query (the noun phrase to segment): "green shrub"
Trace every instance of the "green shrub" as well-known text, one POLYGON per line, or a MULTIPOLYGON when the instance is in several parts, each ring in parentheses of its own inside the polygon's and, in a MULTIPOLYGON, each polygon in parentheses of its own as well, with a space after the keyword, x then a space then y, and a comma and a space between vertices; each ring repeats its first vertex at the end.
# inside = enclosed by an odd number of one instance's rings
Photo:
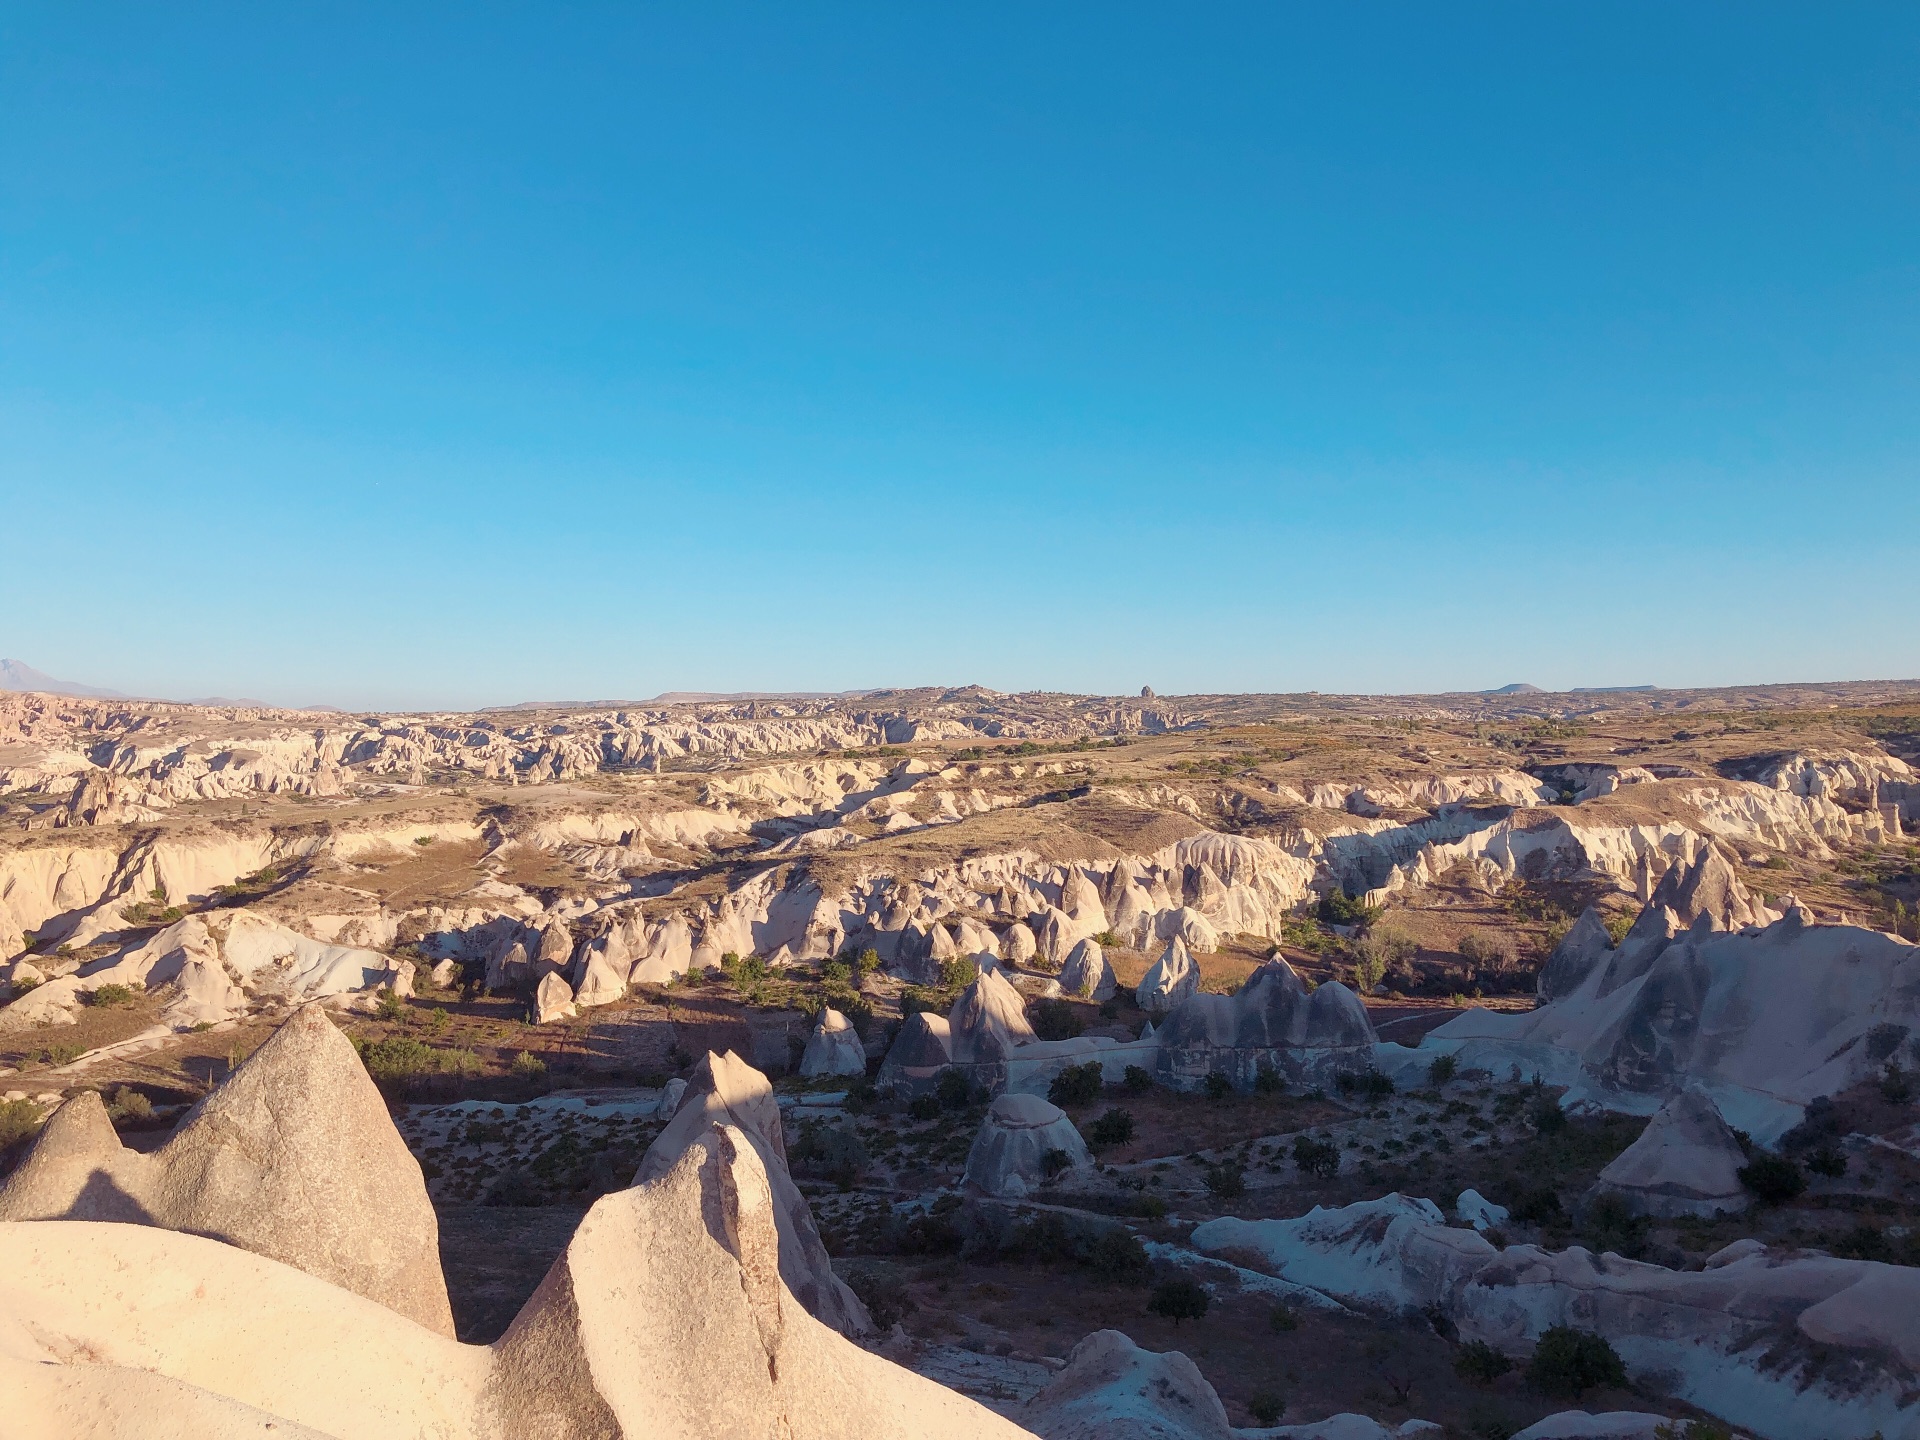
POLYGON ((380 993, 376 1005, 376 1017, 384 1021, 394 1022, 401 1020, 406 1015, 407 1007, 405 1000, 392 990, 388 989, 380 993))
POLYGON ((1203 1286, 1186 1277, 1176 1277, 1163 1282, 1154 1288, 1147 1303, 1148 1312, 1172 1320, 1177 1328, 1184 1320, 1205 1318, 1210 1306, 1210 1296, 1203 1286))
POLYGON ((1529 1118, 1538 1133, 1544 1136, 1557 1135, 1565 1130, 1568 1118, 1556 1099, 1544 1096, 1530 1109, 1529 1118))
POLYGON ((1283 1397, 1270 1391, 1260 1391, 1251 1396, 1248 1401, 1248 1410, 1252 1417, 1262 1426, 1270 1427, 1276 1425, 1285 1411, 1286 1403, 1283 1397))
POLYGON ((541 1057, 530 1051, 519 1051, 515 1056, 509 1067, 511 1074, 522 1079, 537 1079, 545 1076, 547 1072, 547 1065, 541 1057))
POLYGON ((1071 1157, 1064 1150, 1053 1148, 1045 1151, 1041 1161, 1041 1169, 1044 1180, 1052 1180, 1071 1167, 1071 1157))
POLYGON ((1045 1041, 1055 1041, 1076 1038, 1084 1032, 1085 1023, 1076 1007, 1063 999, 1045 998, 1035 1001, 1028 1009, 1028 1019, 1038 1039, 1045 1041))
POLYGON ((1788 1157, 1761 1152, 1753 1156, 1749 1163, 1736 1172, 1743 1186, 1764 1203, 1780 1204, 1799 1196, 1806 1188, 1805 1178, 1798 1165, 1788 1157))
POLYGON ((436 1051, 411 1036, 396 1035, 366 1044, 362 1051, 362 1058, 368 1072, 376 1081, 402 1080, 436 1072, 439 1068, 436 1051))
POLYGON ((1586 1247, 1596 1253, 1613 1252, 1629 1258, 1637 1257, 1644 1248, 1650 1223, 1649 1218, 1636 1214, 1626 1198, 1612 1192, 1605 1192, 1596 1197, 1586 1209, 1581 1229, 1581 1237, 1586 1247))
POLYGON ((1538 1187, 1523 1192, 1508 1208, 1512 1219, 1525 1223, 1544 1223, 1551 1219, 1559 1217, 1563 1213, 1560 1198, 1552 1188, 1538 1187))
POLYGON ((1453 1079, 1457 1072, 1457 1058, 1453 1055, 1448 1054, 1435 1057, 1428 1067, 1428 1078, 1430 1086, 1437 1089, 1443 1086, 1453 1079))
POLYGON ((1361 1072, 1342 1072, 1336 1076, 1336 1087, 1343 1093, 1356 1094, 1369 1101, 1377 1101, 1395 1093, 1395 1085, 1391 1078, 1373 1067, 1361 1072))
POLYGON ((937 1080, 935 1094, 939 1104, 944 1109, 955 1110, 965 1108, 972 1099, 972 1087, 970 1079, 963 1070, 949 1068, 941 1072, 937 1080))
POLYGON ((1231 1079, 1222 1071, 1213 1071, 1206 1076, 1204 1082, 1204 1092, 1209 1100, 1219 1102, 1233 1093, 1233 1085, 1231 1079))
POLYGON ((1483 1385, 1490 1384, 1512 1369, 1512 1360, 1501 1351, 1482 1341, 1473 1341, 1461 1347, 1454 1357, 1454 1369, 1461 1378, 1470 1382, 1483 1385))
POLYGON ((1330 1178, 1337 1174, 1340 1163, 1340 1151, 1333 1141, 1317 1141, 1302 1133, 1294 1138, 1292 1156, 1295 1164, 1302 1173, 1320 1179, 1330 1178))
POLYGON ((1544 1394, 1559 1399, 1576 1399, 1588 1389, 1604 1385, 1622 1387, 1626 1384, 1625 1366, 1605 1337, 1560 1324, 1548 1329, 1540 1338, 1527 1370, 1527 1383, 1544 1394))
POLYGON ((1266 1096, 1278 1095, 1284 1091, 1285 1085, 1284 1078, 1277 1068, 1267 1063, 1261 1063, 1257 1068, 1254 1083, 1254 1093, 1266 1096))
POLYGON ((793 1173, 803 1177, 829 1180, 846 1190, 857 1184, 870 1163, 868 1152, 856 1133, 848 1126, 817 1119, 801 1121, 799 1134, 787 1152, 793 1173))
POLYGON ((1912 1099, 1914 1093, 1911 1080, 1896 1062, 1888 1060, 1879 1081, 1879 1087, 1882 1097, 1893 1103, 1904 1104, 1912 1099))
POLYGON ((1269 1316, 1269 1329, 1275 1333, 1286 1333, 1297 1329, 1299 1323, 1297 1317, 1291 1308, 1281 1303, 1273 1308, 1269 1316))
POLYGON ((940 986, 942 990, 956 992, 973 983, 980 976, 976 962, 966 956, 954 956, 940 962, 940 986))
POLYGON ((122 1085, 115 1092, 107 1106, 109 1116, 116 1121, 136 1124, 153 1119, 153 1107, 149 1099, 142 1093, 122 1085))
POLYGON ((1140 1066, 1130 1065, 1124 1069, 1123 1087, 1129 1094, 1140 1095, 1149 1092, 1153 1087, 1154 1081, 1150 1072, 1140 1066))
POLYGON ((915 1308, 905 1281, 897 1276, 863 1268, 849 1271, 845 1282, 865 1306, 876 1326, 883 1332, 889 1330, 915 1308))
POLYGON ((1068 1067, 1055 1076, 1049 1087, 1048 1097, 1051 1102, 1063 1108, 1089 1104, 1098 1099, 1102 1088, 1102 1067, 1097 1061, 1068 1067))
POLYGON ((1238 1198, 1245 1193, 1244 1173, 1240 1166, 1230 1161, 1206 1167, 1203 1173, 1203 1179, 1209 1191, 1218 1199, 1228 1200, 1238 1198))
POLYGON ((81 997, 88 1006, 95 1008, 118 1008, 133 1004, 139 993, 135 988, 117 983, 109 983, 97 987, 89 992, 82 992, 81 997))
POLYGON ((42 1052, 43 1063, 56 1068, 67 1065, 78 1059, 85 1053, 84 1047, 78 1044, 67 1043, 53 1045, 45 1048, 42 1052))
POLYGON ((1324 924, 1345 926, 1372 924, 1381 914, 1380 907, 1366 905, 1360 898, 1349 895, 1344 889, 1337 888, 1322 895, 1317 908, 1318 917, 1324 924))
POLYGON ((1140 1240, 1123 1226, 1114 1225, 1102 1229, 1086 1248, 1083 1263, 1097 1278, 1114 1283, 1136 1283, 1145 1277, 1149 1268, 1149 1258, 1140 1240))
POLYGON ((1809 1154, 1806 1161, 1807 1169, 1815 1174, 1830 1178, 1839 1178, 1847 1172, 1848 1162, 1845 1153, 1833 1146, 1827 1145, 1816 1149, 1809 1154))
POLYGON ((1134 1135, 1135 1123, 1132 1113, 1120 1107, 1111 1107, 1088 1127, 1086 1137, 1090 1145, 1096 1149, 1126 1144, 1134 1135))
POLYGON ((37 1104, 30 1100, 21 1099, 12 1101, 0 1102, 0 1151, 13 1146, 36 1132, 42 1122, 42 1114, 37 1104))
POLYGON ((924 1122, 938 1119, 942 1111, 940 1100, 936 1094, 923 1094, 914 1097, 908 1102, 907 1113, 912 1120, 924 1122))

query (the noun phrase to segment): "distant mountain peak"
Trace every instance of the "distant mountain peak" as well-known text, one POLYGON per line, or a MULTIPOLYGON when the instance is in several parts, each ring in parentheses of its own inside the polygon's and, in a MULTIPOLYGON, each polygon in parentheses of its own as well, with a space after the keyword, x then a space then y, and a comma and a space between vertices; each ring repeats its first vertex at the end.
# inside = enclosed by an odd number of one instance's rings
POLYGON ((1536 694, 1547 693, 1540 687, 1526 682, 1515 682, 1482 693, 1497 695, 1536 694))
POLYGON ((129 699, 123 692, 57 679, 14 659, 0 658, 0 691, 46 693, 80 697, 129 699))

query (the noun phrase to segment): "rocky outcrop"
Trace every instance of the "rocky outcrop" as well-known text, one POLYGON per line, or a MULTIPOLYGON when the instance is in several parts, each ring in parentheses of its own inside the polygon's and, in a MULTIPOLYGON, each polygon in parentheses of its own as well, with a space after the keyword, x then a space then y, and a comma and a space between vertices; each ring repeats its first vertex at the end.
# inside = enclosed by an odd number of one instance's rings
POLYGON ((863 1334, 873 1327, 864 1305, 834 1273, 806 1200, 790 1178, 778 1108, 767 1077, 730 1052, 707 1055, 697 1068, 668 1125, 644 1155, 634 1183, 643 1184, 667 1174, 694 1146, 707 1144, 715 1124, 732 1127, 752 1145, 771 1194, 778 1239, 777 1259, 780 1278, 808 1313, 846 1334, 863 1334))
POLYGON ((1611 953, 1613 946, 1611 936, 1598 912, 1588 906, 1557 945, 1537 977, 1536 990, 1541 1003, 1551 1002, 1573 992, 1602 960, 1611 953))
POLYGON ((1693 1083, 1704 1087, 1728 1122, 1767 1144, 1798 1122, 1806 1103, 1870 1078, 1920 1026, 1920 949, 1894 936, 1849 926, 1812 925, 1798 908, 1765 927, 1724 932, 1710 903, 1684 931, 1669 907, 1649 904, 1619 947, 1598 956, 1576 987, 1531 1013, 1499 1015, 1476 1009, 1435 1029, 1412 1058, 1422 1065, 1436 1052, 1453 1053, 1461 1066, 1505 1073, 1514 1065, 1570 1089, 1563 1102, 1650 1115, 1693 1083))
POLYGON ((451 1313, 439 1266, 437 1221, 420 1172, 355 1052, 318 1005, 300 1009, 220 1087, 189 1114, 166 1144, 148 1156, 121 1146, 96 1092, 83 1092, 56 1111, 17 1170, 0 1187, 0 1220, 98 1220, 150 1225, 204 1235, 273 1259, 378 1302, 442 1334, 452 1335, 451 1313))
POLYGON ((1068 955, 1059 977, 1059 983, 1063 993, 1094 1002, 1103 1002, 1113 997, 1117 989, 1117 982, 1100 946, 1091 937, 1080 941, 1068 955))
POLYGON ((800 1061, 799 1072, 802 1077, 837 1076, 865 1076, 867 1060, 865 1049, 851 1021, 837 1010, 827 1006, 809 1036, 800 1061))
POLYGON ((1677 1271, 1575 1248, 1557 1253, 1525 1245, 1499 1250, 1471 1231, 1449 1228, 1432 1204, 1395 1195, 1291 1220, 1215 1220, 1195 1228, 1191 1243, 1205 1253, 1230 1253, 1341 1301, 1391 1313, 1431 1309, 1451 1319, 1462 1336, 1522 1357, 1548 1328, 1562 1323, 1603 1334, 1625 1361, 1630 1376, 1655 1380, 1672 1394, 1769 1440, 1878 1430, 1890 1437, 1920 1436, 1905 1397, 1920 1358, 1920 1269, 1814 1255, 1774 1256, 1752 1240, 1731 1246, 1698 1271, 1677 1271))
POLYGON ((1090 1170, 1093 1161, 1086 1145, 1069 1118, 1053 1104, 1037 1096, 1011 1093, 999 1096, 990 1105, 968 1155, 962 1183, 988 1195, 1000 1198, 1021 1198, 1038 1190, 1043 1182, 1070 1172, 1090 1170))
POLYGON ((1190 1359, 1181 1352, 1147 1352, 1120 1331, 1100 1329, 1076 1343, 1064 1369, 1018 1412, 1022 1425, 1044 1440, 1233 1440, 1234 1432, 1218 1395, 1190 1359))
POLYGON ((1200 976, 1199 971, 1184 940, 1175 934, 1159 958, 1149 967, 1136 989, 1136 1003, 1150 1013, 1164 1013, 1198 992, 1200 976))
POLYGON ((1159 1078, 1175 1088, 1196 1089, 1213 1073, 1224 1073, 1238 1089, 1251 1090, 1262 1068, 1271 1068, 1287 1081, 1328 1081, 1339 1072, 1364 1070, 1370 1065, 1376 1037, 1361 1000, 1337 981, 1310 990, 1284 959, 1262 963, 1231 997, 1194 991, 1173 1008, 1157 1030, 1159 1078))
POLYGON ((273 1261, 192 1236, 137 1227, 68 1222, 0 1226, 0 1387, 20 1414, 62 1418, 47 1434, 188 1434, 223 1440, 263 1433, 379 1440, 490 1440, 519 1435, 694 1440, 773 1434, 805 1440, 911 1435, 929 1440, 1014 1440, 1026 1433, 977 1404, 856 1347, 811 1317, 781 1282, 777 1204, 754 1142, 725 1124, 698 1138, 657 1178, 599 1200, 505 1335, 491 1347, 468 1346, 429 1332, 365 1300, 273 1261))
POLYGON ((546 1024, 575 1017, 578 1013, 572 990, 560 973, 550 970, 537 984, 534 999, 534 1019, 537 1024, 546 1024))
POLYGON ((1745 1211, 1751 1200, 1737 1173, 1748 1162, 1738 1140, 1704 1089, 1692 1084, 1660 1109, 1637 1140, 1601 1171, 1595 1190, 1624 1197, 1638 1212, 1661 1217, 1694 1216, 1708 1219, 1718 1212, 1745 1211))

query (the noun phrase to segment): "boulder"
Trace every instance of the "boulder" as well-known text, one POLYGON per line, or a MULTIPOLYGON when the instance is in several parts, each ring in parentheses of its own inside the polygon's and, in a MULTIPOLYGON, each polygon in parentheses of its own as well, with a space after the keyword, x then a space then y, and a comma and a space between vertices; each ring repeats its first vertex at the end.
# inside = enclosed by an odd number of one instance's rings
POLYGON ((1062 993, 1097 1002, 1102 1002, 1113 997, 1117 988, 1117 982, 1100 946, 1091 937, 1079 941, 1068 955, 1058 979, 1062 993))
POLYGON ((808 1038, 800 1063, 800 1076, 864 1076, 866 1072, 866 1055, 864 1047, 850 1020, 838 1010, 828 1007, 823 1012, 808 1038))
POLYGON ((546 1024, 578 1015, 573 992, 561 974, 551 970, 539 982, 535 992, 534 1007, 536 1024, 546 1024))
POLYGON ((355 1051, 316 1003, 301 1008, 217 1090, 193 1109, 166 1143, 150 1155, 122 1148, 97 1092, 83 1092, 54 1113, 15 1172, 0 1187, 0 1221, 45 1220, 119 1221, 193 1232, 272 1258, 378 1302, 444 1335, 454 1331, 439 1259, 437 1221, 420 1171, 355 1051))
POLYGON ((1476 1231, 1496 1229, 1508 1223, 1511 1217, 1508 1209, 1486 1199, 1477 1190, 1470 1188, 1461 1193, 1455 1203, 1455 1213, 1458 1219, 1476 1231))
POLYGON ((1017 1412, 1023 1427, 1045 1440, 1233 1440, 1234 1432, 1218 1395, 1190 1359, 1181 1352, 1151 1352, 1140 1347, 1120 1331, 1100 1329, 1076 1343, 1063 1370, 1017 1412))
POLYGON ((937 1082, 938 1073, 952 1063, 951 1035, 947 1018, 918 1010, 903 1022, 876 1078, 876 1083, 882 1090, 902 1088, 912 1090, 937 1082))
POLYGON ((771 1190, 778 1237, 779 1278, 812 1316, 846 1334, 865 1334, 873 1325, 862 1303, 835 1274, 805 1199, 793 1182, 788 1169, 779 1110, 766 1077, 731 1052, 710 1054, 700 1063, 669 1124, 644 1155, 634 1181, 638 1185, 659 1178, 675 1166, 693 1145, 704 1143, 715 1123, 734 1127, 752 1144, 771 1190))
POLYGON ((659 1177, 597 1201, 505 1335, 491 1347, 462 1345, 293 1268, 195 1236, 133 1226, 76 1222, 0 1224, 0 1393, 9 1399, 7 1430, 28 1436, 187 1436, 232 1440, 269 1433, 299 1440, 411 1440, 543 1436, 720 1440, 770 1435, 802 1440, 911 1436, 927 1440, 1019 1440, 1027 1433, 972 1401, 859 1348, 811 1317, 782 1283, 778 1207, 757 1147, 740 1129, 720 1124, 701 1136, 659 1177))
POLYGON ((1708 1218, 1721 1211, 1745 1211, 1751 1198, 1737 1176, 1748 1161, 1738 1139, 1719 1113, 1710 1095, 1698 1085, 1691 1085, 1661 1108, 1637 1140, 1601 1171, 1594 1191, 1621 1195, 1640 1213, 1663 1217, 1693 1216, 1708 1218))
POLYGON ((1084 1141, 1066 1115, 1058 1107, 1035 1095, 1008 1093, 997 1097, 989 1107, 968 1156, 963 1183, 991 1196, 1016 1199, 1035 1192, 1049 1175, 1092 1168, 1092 1160, 1084 1141), (1048 1161, 1057 1152, 1065 1161, 1048 1161))
POLYGON ((1025 923, 1016 922, 1008 927, 1002 939, 1001 957, 1012 963, 1019 964, 1031 961, 1038 952, 1038 945, 1033 932, 1025 923))
POLYGON ((485 980, 487 991, 502 991, 514 988, 525 980, 531 966, 525 946, 518 941, 512 941, 489 959, 485 980))
POLYGON ((1165 1013, 1199 990, 1200 973, 1185 941, 1175 934, 1162 954, 1148 969, 1136 989, 1136 1000, 1140 1008, 1154 1014, 1165 1013))

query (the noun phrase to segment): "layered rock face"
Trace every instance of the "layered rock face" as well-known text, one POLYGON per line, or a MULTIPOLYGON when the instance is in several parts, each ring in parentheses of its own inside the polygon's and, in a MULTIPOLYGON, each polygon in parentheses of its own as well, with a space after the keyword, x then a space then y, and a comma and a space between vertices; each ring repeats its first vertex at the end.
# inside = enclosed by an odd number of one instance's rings
POLYGON ((656 1179, 600 1200, 506 1334, 492 1347, 464 1346, 291 1267, 201 1238, 138 1227, 77 1222, 0 1225, 0 1384, 33 1435, 191 1434, 221 1440, 269 1432, 341 1440, 501 1440, 528 1435, 639 1440, 729 1440, 753 1434, 828 1440, 914 1435, 933 1440, 1014 1440, 1027 1433, 976 1404, 854 1346, 811 1317, 782 1284, 776 1204, 754 1142, 724 1124, 702 1136, 656 1179))
POLYGON ((317 1005, 297 1011, 228 1081, 189 1114, 166 1144, 149 1156, 122 1147, 96 1092, 84 1092, 56 1111, 17 1170, 0 1187, 0 1220, 114 1221, 195 1232, 279 1261, 390 1308, 443 1335, 454 1331, 439 1260, 437 1222, 417 1163, 393 1127, 384 1103, 351 1046, 317 1005))
POLYGON ((732 1127, 752 1145, 771 1194, 778 1244, 776 1257, 781 1280, 810 1314, 845 1334, 864 1334, 873 1323, 860 1299, 835 1275, 808 1205, 789 1175, 778 1108, 767 1077, 730 1052, 705 1056, 678 1103, 669 1124, 644 1155, 634 1182, 643 1185, 672 1169, 691 1148, 707 1144, 716 1123, 732 1127))
POLYGON ((1112 998, 1117 991, 1117 981, 1099 945, 1091 937, 1080 941, 1069 954, 1060 972, 1059 983, 1063 993, 1099 1003, 1112 998))
POLYGON ((1650 1114, 1693 1083, 1704 1087, 1728 1122, 1769 1143, 1798 1121, 1806 1104, 1870 1077, 1906 1036, 1920 1030, 1920 949, 1892 935, 1848 926, 1812 925, 1797 907, 1768 925, 1729 932, 1720 927, 1748 906, 1743 891, 1711 853, 1645 908, 1618 948, 1600 948, 1589 926, 1575 953, 1565 948, 1549 967, 1555 999, 1530 1013, 1499 1015, 1476 1009, 1432 1031, 1421 1051, 1455 1053, 1461 1065, 1503 1073, 1515 1065, 1570 1088, 1565 1102, 1650 1114), (1690 925, 1670 906, 1669 900, 1693 913, 1690 925))
POLYGON ((1066 1172, 1091 1170, 1093 1160, 1082 1137, 1064 1112, 1039 1096, 1003 1093, 989 1107, 968 1156, 963 1183, 997 1198, 1021 1198, 1039 1189, 1043 1181, 1066 1172))
POLYGON ((1656 1377, 1677 1396, 1770 1440, 1797 1440, 1808 1435, 1880 1433, 1905 1440, 1920 1436, 1905 1378, 1920 1362, 1920 1269, 1813 1255, 1775 1256, 1753 1241, 1742 1241, 1710 1259, 1703 1271, 1677 1271, 1575 1248, 1556 1253, 1525 1245, 1498 1250, 1472 1231, 1447 1227, 1431 1202, 1392 1196, 1290 1220, 1213 1220, 1196 1228, 1191 1240, 1202 1252, 1256 1255, 1271 1272, 1345 1302, 1392 1313, 1433 1307, 1456 1322, 1463 1340, 1481 1340, 1518 1357, 1553 1325, 1566 1324, 1604 1334, 1635 1375, 1656 1377))
POLYGON ((1150 1013, 1164 1013, 1198 992, 1200 974, 1187 945, 1179 935, 1174 935, 1161 955, 1148 969, 1136 989, 1136 1003, 1150 1013))

